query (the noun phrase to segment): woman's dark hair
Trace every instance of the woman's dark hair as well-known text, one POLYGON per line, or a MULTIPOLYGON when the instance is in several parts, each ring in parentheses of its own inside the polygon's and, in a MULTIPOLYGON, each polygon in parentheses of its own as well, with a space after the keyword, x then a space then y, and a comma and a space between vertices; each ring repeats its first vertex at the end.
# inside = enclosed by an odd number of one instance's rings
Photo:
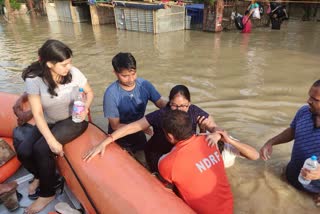
POLYGON ((191 102, 190 93, 187 87, 183 85, 177 85, 173 87, 170 92, 169 97, 169 101, 171 101, 175 96, 179 94, 180 95, 181 95, 190 102, 191 102))
MULTIPOLYGON (((72 50, 68 46, 61 42, 57 40, 47 40, 38 51, 39 60, 34 62, 23 70, 22 77, 24 81, 28 78, 41 77, 45 83, 48 87, 48 92, 53 96, 57 96, 57 94, 54 89, 57 88, 57 84, 53 79, 51 72, 48 66, 47 67, 47 62, 50 62, 54 64, 61 62, 68 59, 72 57, 72 50)), ((60 84, 66 84, 71 82, 72 76, 70 72, 65 76, 61 77, 60 84)))

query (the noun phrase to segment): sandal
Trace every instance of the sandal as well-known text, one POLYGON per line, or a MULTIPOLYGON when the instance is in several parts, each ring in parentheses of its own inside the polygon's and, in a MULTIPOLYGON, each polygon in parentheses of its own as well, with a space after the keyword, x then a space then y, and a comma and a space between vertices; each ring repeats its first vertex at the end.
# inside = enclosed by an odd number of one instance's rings
MULTIPOLYGON (((61 175, 59 178, 58 176, 56 183, 54 187, 54 190, 57 192, 59 189, 59 194, 62 194, 63 193, 65 180, 61 175)), ((38 199, 38 198, 40 194, 40 187, 37 187, 35 193, 27 195, 30 200, 34 200, 38 199)))
POLYGON ((23 197, 23 195, 16 190, 16 193, 18 201, 22 201, 21 200, 23 197))
POLYGON ((37 187, 35 191, 36 192, 32 194, 28 194, 28 198, 31 200, 35 200, 38 199, 40 192, 40 187, 37 187))

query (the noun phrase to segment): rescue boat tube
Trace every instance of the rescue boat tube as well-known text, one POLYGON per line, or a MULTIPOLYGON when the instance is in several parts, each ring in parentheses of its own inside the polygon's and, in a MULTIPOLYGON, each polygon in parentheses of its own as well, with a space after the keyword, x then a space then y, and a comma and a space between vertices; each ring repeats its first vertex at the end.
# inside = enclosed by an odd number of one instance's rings
POLYGON ((15 115, 14 116, 13 108, 12 108, 19 96, 17 95, 11 94, 4 92, 0 92, 0 104, 1 102, 0 109, 0 124, 1 122, 0 131, 0 137, 5 137, 12 138, 13 134, 13 130, 17 125, 17 119, 15 115))
MULTIPOLYGON (((16 118, 13 112, 12 106, 13 106, 18 98, 18 95, 15 95, 3 92, 0 92, 0 124, 1 122, 0 129, 0 138, 4 139, 13 149, 13 139, 12 141, 13 130, 17 125, 16 118)), ((16 156, 15 156, 2 166, 0 168, 0 183, 4 182, 7 179, 11 176, 19 169, 20 165, 21 165, 16 156)))
MULTIPOLYGON (((21 164, 20 163, 16 156, 10 159, 10 160, 0 167, 0 183, 4 182, 7 179, 15 173, 19 168, 21 164)), ((14 149, 13 144, 12 138, 2 137, 1 138, 3 139, 9 144, 12 149, 14 149)))
MULTIPOLYGON (((121 213, 158 214, 169 213, 182 214, 194 213, 194 211, 190 208, 170 190, 166 188, 142 166, 127 153, 114 143, 107 147, 103 157, 97 156, 88 163, 84 162, 82 158, 86 151, 106 138, 106 134, 93 124, 89 124, 88 128, 83 134, 73 141, 64 146, 64 150, 65 156, 57 158, 57 166, 62 176, 64 177, 69 188, 77 198, 84 208, 86 212, 90 214, 99 213, 121 213)), ((0 115, 1 123, 6 125, 1 125, 0 132, 2 137, 6 140, 12 143, 12 131, 16 124, 16 118, 13 112, 12 107, 18 97, 17 95, 0 92, 1 111, 0 115)), ((13 163, 16 168, 18 163, 13 163)), ((10 167, 13 172, 15 167, 10 167)), ((5 166, 10 163, 10 160, 5 166)), ((3 171, 0 171, 1 176, 3 171)))
POLYGON ((79 137, 73 141, 64 146, 65 157, 58 159, 58 165, 61 173, 65 178, 70 189, 75 194, 87 213, 147 213, 160 213, 195 213, 187 205, 170 190, 166 188, 142 166, 125 151, 120 148, 117 144, 113 143, 107 147, 103 157, 97 156, 88 163, 84 162, 82 158, 86 151, 106 138, 106 134, 94 125, 89 123, 88 129, 79 137))

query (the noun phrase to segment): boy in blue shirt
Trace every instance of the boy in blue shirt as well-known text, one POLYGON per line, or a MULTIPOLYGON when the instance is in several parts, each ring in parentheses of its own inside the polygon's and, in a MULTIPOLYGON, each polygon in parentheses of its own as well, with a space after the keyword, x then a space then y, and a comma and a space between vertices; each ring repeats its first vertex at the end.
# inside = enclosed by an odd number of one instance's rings
MULTIPOLYGON (((131 53, 119 53, 112 59, 112 63, 114 70, 114 72, 118 80, 114 82, 106 89, 103 102, 104 116, 109 121, 108 131, 110 134, 122 126, 138 120, 144 116, 147 104, 149 100, 151 101, 159 108, 165 107, 167 101, 164 100, 152 84, 148 81, 141 78, 137 78, 136 61, 131 53)), ((144 132, 140 131, 117 140, 117 143, 122 147, 129 151, 134 153, 139 150, 143 150, 147 141, 144 132)))

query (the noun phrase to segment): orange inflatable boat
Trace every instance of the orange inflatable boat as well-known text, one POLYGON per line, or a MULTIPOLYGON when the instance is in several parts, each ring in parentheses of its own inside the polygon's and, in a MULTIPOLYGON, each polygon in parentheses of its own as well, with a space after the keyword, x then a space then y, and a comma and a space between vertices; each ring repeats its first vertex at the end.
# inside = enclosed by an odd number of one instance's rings
MULTIPOLYGON (((88 129, 78 138, 64 146, 65 156, 57 158, 57 163, 60 173, 64 177, 69 188, 77 198, 87 213, 125 213, 154 214, 173 213, 177 214, 194 213, 187 205, 170 190, 165 188, 162 184, 143 167, 127 153, 114 143, 108 146, 103 157, 97 156, 88 163, 84 162, 81 158, 86 151, 93 146, 101 142, 107 135, 94 125, 90 123, 88 129)), ((0 115, 1 123, 7 125, 0 128, 1 137, 12 138, 12 130, 16 125, 16 119, 12 110, 12 106, 18 96, 0 92, 1 111, 0 115)))
MULTIPOLYGON (((15 116, 12 108, 16 101, 18 97, 17 95, 8 94, 6 93, 0 92, 0 138, 4 139, 13 149, 13 142, 12 140, 13 130, 17 125, 16 117, 15 116)), ((20 165, 21 165, 16 156, 10 160, 2 166, 0 168, 0 183, 4 182, 5 180, 11 176, 19 169, 20 165)))

